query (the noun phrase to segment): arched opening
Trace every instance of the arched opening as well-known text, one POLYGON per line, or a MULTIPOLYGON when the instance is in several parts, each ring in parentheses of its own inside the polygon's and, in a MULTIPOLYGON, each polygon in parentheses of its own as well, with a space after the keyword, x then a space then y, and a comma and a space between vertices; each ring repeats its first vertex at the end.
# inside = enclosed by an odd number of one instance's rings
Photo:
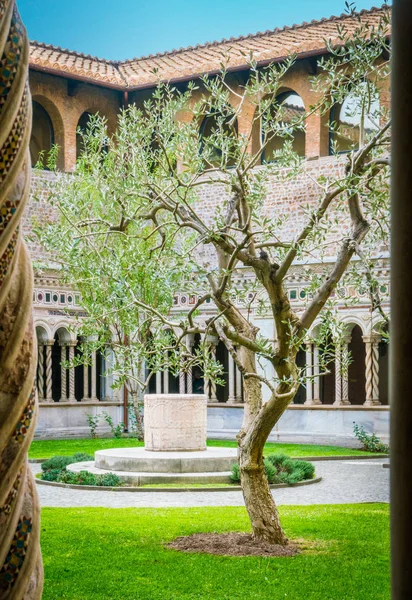
POLYGON ((79 131, 85 132, 89 123, 90 117, 93 115, 87 111, 80 116, 77 126, 76 133, 76 158, 79 158, 84 149, 84 141, 82 135, 79 131))
POLYGON ((52 122, 48 112, 39 102, 33 100, 32 105, 32 127, 30 143, 30 148, 31 164, 33 168, 36 165, 42 153, 44 154, 43 164, 46 169, 47 155, 50 151, 54 143, 54 130, 52 122))
POLYGON ((363 340, 363 334, 361 328, 356 324, 351 331, 351 340, 348 346, 350 361, 348 369, 348 380, 349 400, 352 405, 360 405, 364 404, 366 397, 365 361, 366 355, 365 344, 363 340))
MULTIPOLYGON (((306 364, 306 353, 304 349, 300 348, 296 356, 296 364, 301 371, 303 376, 305 372, 304 368, 306 364)), ((293 403, 296 404, 304 404, 306 400, 306 387, 301 383, 295 396, 293 403)))
POLYGON ((286 140, 292 140, 292 150, 301 157, 305 157, 305 131, 303 127, 303 120, 305 113, 305 107, 302 98, 295 92, 290 90, 279 94, 261 119, 261 133, 262 143, 268 140, 262 153, 262 163, 268 163, 273 162, 277 159, 275 153, 282 150, 286 140), (274 129, 277 122, 282 131, 282 135, 274 135, 274 129))
POLYGON ((345 153, 358 149, 362 139, 368 138, 379 129, 380 111, 380 105, 378 95, 371 90, 369 85, 365 83, 356 90, 348 94, 341 104, 337 104, 332 108, 330 118, 330 154, 339 153, 345 153))
POLYGON ((220 113, 216 112, 205 116, 200 126, 199 132, 200 142, 200 152, 205 163, 205 168, 216 167, 224 168, 233 166, 236 162, 236 157, 238 130, 238 124, 237 119, 233 119, 233 115, 229 115, 225 116, 220 113))
POLYGON ((320 378, 320 399, 322 404, 333 404, 335 400, 336 374, 335 360, 332 354, 331 349, 333 345, 332 335, 330 333, 325 344, 319 346, 320 365, 323 365, 321 369, 321 373, 324 373, 320 378), (328 372, 325 373, 325 368, 328 372))

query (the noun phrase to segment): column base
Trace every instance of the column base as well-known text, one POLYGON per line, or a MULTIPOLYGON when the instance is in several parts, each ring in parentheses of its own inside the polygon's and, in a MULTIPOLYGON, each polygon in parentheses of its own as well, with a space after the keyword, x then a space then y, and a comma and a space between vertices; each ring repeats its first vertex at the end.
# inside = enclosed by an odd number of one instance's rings
POLYGON ((351 405, 350 401, 348 400, 339 400, 341 401, 336 401, 332 404, 335 406, 347 406, 351 405))
POLYGON ((230 397, 232 398, 227 398, 229 399, 225 402, 228 404, 235 404, 236 402, 236 401, 235 397, 230 397))
POLYGON ((304 403, 304 405, 309 406, 317 405, 321 405, 322 403, 319 399, 313 398, 315 399, 306 400, 304 403))
POLYGON ((378 400, 374 399, 369 399, 365 401, 363 405, 366 406, 380 406, 381 404, 382 403, 378 400))
POLYGON ((77 399, 74 397, 70 398, 69 397, 67 401, 70 403, 77 403, 77 399))

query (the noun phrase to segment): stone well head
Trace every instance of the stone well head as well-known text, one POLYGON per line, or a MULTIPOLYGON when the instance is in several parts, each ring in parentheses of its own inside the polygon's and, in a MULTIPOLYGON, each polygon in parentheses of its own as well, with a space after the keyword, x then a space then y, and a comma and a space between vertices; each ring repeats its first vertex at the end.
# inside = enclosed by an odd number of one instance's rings
POLYGON ((173 451, 195 451, 206 450, 207 422, 207 400, 205 394, 149 394, 144 397, 144 434, 145 450, 162 452, 173 451))

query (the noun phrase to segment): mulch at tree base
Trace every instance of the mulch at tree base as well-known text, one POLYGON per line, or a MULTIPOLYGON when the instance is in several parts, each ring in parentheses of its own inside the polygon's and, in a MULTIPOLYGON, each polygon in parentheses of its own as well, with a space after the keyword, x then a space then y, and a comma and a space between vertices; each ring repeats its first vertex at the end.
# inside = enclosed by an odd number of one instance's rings
POLYGON ((238 533, 231 532, 222 534, 216 533, 205 533, 195 534, 188 536, 179 537, 167 545, 167 547, 184 552, 204 553, 217 555, 234 556, 293 556, 301 552, 296 544, 291 543, 286 546, 271 544, 267 542, 253 538, 252 534, 238 533))

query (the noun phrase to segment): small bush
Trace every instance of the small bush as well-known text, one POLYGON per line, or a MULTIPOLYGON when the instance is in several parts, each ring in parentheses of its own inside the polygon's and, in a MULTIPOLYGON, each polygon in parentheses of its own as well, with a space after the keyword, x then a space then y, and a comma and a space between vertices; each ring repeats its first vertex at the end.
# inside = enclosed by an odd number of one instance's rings
POLYGON ((53 470, 60 469, 64 469, 70 464, 74 462, 72 456, 55 456, 40 464, 43 471, 53 470))
POLYGON ((80 471, 79 473, 75 473, 68 471, 63 471, 60 476, 59 481, 63 483, 81 485, 96 485, 96 476, 88 471, 80 471))
POLYGON ((61 469, 51 469, 47 471, 46 471, 41 474, 41 479, 47 481, 58 481, 58 479, 62 471, 61 469))
POLYGON ((81 462, 90 461, 94 460, 94 456, 86 453, 78 452, 80 453, 75 453, 72 457, 73 460, 72 461, 73 463, 77 462, 81 462))
POLYGON ((96 486, 115 487, 119 485, 120 485, 121 481, 119 477, 113 473, 107 473, 107 474, 96 476, 96 486))
MULTIPOLYGON (((315 473, 315 469, 313 464, 307 461, 298 460, 294 460, 283 454, 269 454, 264 460, 264 467, 266 476, 268 480, 269 484, 285 483, 291 485, 309 479, 313 479, 315 473)), ((233 465, 230 479, 232 483, 240 483, 240 470, 237 463, 233 465)))
POLYGON ((375 433, 369 434, 365 431, 364 426, 354 423, 353 430, 355 437, 359 440, 362 445, 362 449, 369 452, 384 453, 389 453, 389 446, 383 442, 378 438, 375 433))

